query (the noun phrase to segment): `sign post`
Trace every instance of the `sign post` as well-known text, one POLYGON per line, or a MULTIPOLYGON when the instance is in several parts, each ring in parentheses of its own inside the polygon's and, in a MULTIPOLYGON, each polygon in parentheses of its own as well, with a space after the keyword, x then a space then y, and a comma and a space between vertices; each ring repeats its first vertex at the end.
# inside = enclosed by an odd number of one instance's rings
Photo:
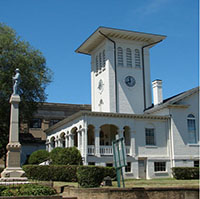
POLYGON ((121 137, 117 139, 113 141, 112 140, 113 151, 114 161, 116 170, 117 178, 118 187, 122 186, 121 185, 120 181, 121 177, 120 179, 120 173, 122 177, 123 188, 124 187, 125 187, 124 181, 123 172, 122 168, 126 166, 127 166, 126 153, 124 141, 124 137, 121 137))

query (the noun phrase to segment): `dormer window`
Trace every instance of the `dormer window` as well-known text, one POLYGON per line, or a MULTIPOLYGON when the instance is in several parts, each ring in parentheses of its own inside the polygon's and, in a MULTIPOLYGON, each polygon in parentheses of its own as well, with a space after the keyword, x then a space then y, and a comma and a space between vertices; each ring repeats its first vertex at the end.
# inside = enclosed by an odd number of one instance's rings
POLYGON ((126 51, 126 55, 127 67, 132 67, 132 53, 130 48, 127 48, 126 51))
POLYGON ((136 68, 140 68, 141 67, 140 60, 140 53, 139 49, 135 49, 135 66, 136 68))
POLYGON ((118 47, 117 50, 118 64, 118 66, 123 66, 123 49, 120 47, 118 47))

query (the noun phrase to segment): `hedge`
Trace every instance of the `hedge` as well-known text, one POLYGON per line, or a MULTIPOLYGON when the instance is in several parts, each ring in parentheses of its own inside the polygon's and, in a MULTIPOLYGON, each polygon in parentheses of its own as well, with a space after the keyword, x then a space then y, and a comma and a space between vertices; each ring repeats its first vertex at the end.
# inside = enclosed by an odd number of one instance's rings
POLYGON ((176 167, 172 168, 172 173, 174 178, 179 179, 185 180, 186 179, 199 179, 199 168, 197 167, 176 167))
POLYGON ((110 167, 89 166, 66 165, 65 165, 24 165, 23 168, 27 177, 30 179, 44 181, 58 181, 73 182, 77 182, 79 176, 79 184, 84 187, 91 187, 96 186, 98 187, 103 180, 104 177, 109 176, 113 179, 117 178, 116 177, 116 173, 114 168, 110 167), (84 184, 90 184, 88 185, 84 185, 83 180, 84 182, 84 178, 88 182, 84 184), (92 180, 88 180, 89 177, 92 180), (95 181, 95 183, 92 182, 95 181), (96 182, 97 179, 97 184, 96 182))
POLYGON ((24 165, 23 168, 27 177, 27 178, 36 180, 47 181, 59 181, 72 182, 76 182, 77 180, 76 174, 77 168, 79 166, 73 165, 24 165))
POLYGON ((114 168, 105 167, 97 166, 79 166, 77 170, 77 174, 78 182, 81 187, 88 188, 95 187, 99 187, 104 178, 104 177, 109 176, 112 178, 114 178, 116 177, 115 170, 114 168))
POLYGON ((34 184, 22 184, 20 185, 9 185, 11 186, 5 185, 0 185, 0 196, 37 196, 52 195, 56 194, 56 192, 53 188, 42 185, 34 184))

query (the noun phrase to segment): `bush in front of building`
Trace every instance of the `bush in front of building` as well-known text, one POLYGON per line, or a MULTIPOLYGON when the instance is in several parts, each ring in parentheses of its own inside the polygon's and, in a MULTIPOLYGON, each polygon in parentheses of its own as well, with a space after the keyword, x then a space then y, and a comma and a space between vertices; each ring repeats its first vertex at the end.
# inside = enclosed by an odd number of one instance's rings
POLYGON ((58 181, 73 182, 77 182, 77 178, 76 174, 77 168, 79 166, 73 165, 24 165, 23 168, 25 172, 27 178, 30 179, 44 181, 58 181))
POLYGON ((77 176, 78 182, 81 187, 86 188, 99 187, 101 183, 102 182, 103 182, 104 177, 109 176, 112 178, 116 178, 116 173, 114 168, 98 166, 79 166, 77 170, 77 176))
POLYGON ((49 152, 45 150, 36 150, 38 151, 34 151, 30 156, 28 159, 28 164, 39 164, 49 159, 49 152))
POLYGON ((0 196, 39 196, 52 195, 56 194, 56 191, 52 188, 47 186, 36 184, 19 184, 17 185, 9 185, 11 186, 5 185, 0 185, 0 196))
POLYGON ((86 188, 99 187, 102 181, 103 181, 104 175, 104 167, 96 166, 79 166, 77 170, 77 174, 78 182, 81 187, 86 188))
POLYGON ((104 167, 104 177, 107 177, 108 176, 112 178, 112 180, 116 180, 116 169, 113 167, 104 167))
POLYGON ((49 157, 50 155, 51 164, 60 164, 59 159, 61 158, 59 157, 63 150, 63 148, 59 147, 57 147, 55 148, 48 154, 50 154, 49 157))
POLYGON ((56 165, 82 165, 82 159, 80 151, 75 147, 62 148, 58 147, 56 148, 54 148, 50 153, 51 164, 56 165))
POLYGON ((183 180, 188 179, 199 179, 199 168, 197 167, 175 167, 173 168, 172 169, 172 173, 174 178, 183 180))

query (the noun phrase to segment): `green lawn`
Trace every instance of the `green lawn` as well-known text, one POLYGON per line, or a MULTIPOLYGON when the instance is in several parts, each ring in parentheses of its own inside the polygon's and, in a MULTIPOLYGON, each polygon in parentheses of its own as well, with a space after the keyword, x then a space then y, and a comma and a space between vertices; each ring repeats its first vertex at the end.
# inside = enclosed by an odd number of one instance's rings
MULTIPOLYGON (((129 179, 125 180, 125 187, 129 188, 134 187, 199 187, 199 180, 178 180, 171 178, 161 178, 157 179, 146 180, 138 179, 129 179)), ((53 184, 58 187, 61 186, 65 186, 65 185, 69 186, 78 187, 78 183, 60 182, 54 182, 53 184)), ((113 187, 117 187, 117 182, 115 181, 113 181, 113 187)))

